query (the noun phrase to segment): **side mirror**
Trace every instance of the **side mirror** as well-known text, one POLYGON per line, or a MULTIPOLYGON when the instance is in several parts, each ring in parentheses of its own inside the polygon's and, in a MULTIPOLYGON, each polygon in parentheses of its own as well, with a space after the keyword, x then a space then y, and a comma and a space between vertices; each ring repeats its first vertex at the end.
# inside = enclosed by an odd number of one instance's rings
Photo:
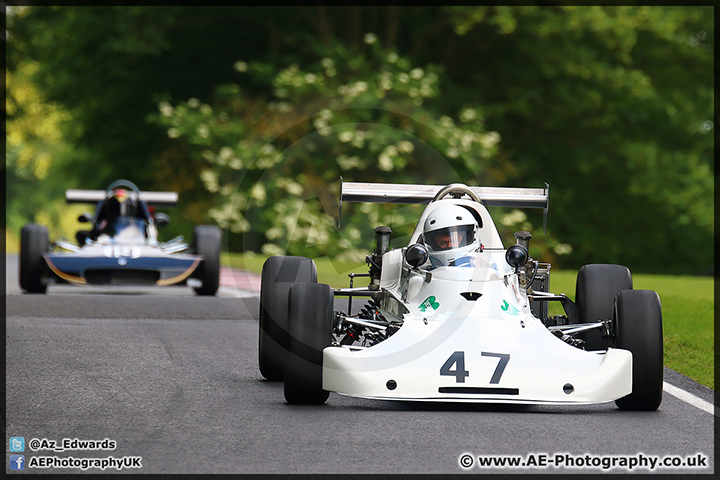
POLYGON ((518 272, 519 268, 525 265, 529 259, 529 253, 527 248, 523 245, 519 244, 516 244, 511 246, 507 249, 505 257, 507 262, 510 266, 514 268, 516 273, 518 272))
POLYGON ((159 227, 167 225, 170 221, 170 217, 167 214, 163 213, 155 213, 154 218, 155 224, 159 227))
POLYGON ((413 268, 417 268, 427 262, 429 255, 427 248, 421 244, 417 243, 412 245, 407 248, 405 254, 405 258, 408 264, 412 266, 413 268))
POLYGON ((85 223, 93 222, 92 221, 92 216, 88 213, 83 213, 77 218, 78 222, 85 223))

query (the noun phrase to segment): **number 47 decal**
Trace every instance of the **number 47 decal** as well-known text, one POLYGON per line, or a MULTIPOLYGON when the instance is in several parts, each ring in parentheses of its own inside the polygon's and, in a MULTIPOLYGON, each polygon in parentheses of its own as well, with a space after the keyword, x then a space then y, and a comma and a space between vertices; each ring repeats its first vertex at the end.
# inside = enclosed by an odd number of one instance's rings
MULTIPOLYGON (((469 371, 465 370, 464 351, 455 351, 445 362, 440 369, 440 375, 451 376, 455 377, 457 383, 465 383, 465 377, 470 376, 469 371), (453 365, 457 368, 452 369, 453 365)), ((506 366, 510 358, 509 354, 481 352, 481 356, 494 357, 500 358, 491 379, 489 384, 498 384, 506 366)))

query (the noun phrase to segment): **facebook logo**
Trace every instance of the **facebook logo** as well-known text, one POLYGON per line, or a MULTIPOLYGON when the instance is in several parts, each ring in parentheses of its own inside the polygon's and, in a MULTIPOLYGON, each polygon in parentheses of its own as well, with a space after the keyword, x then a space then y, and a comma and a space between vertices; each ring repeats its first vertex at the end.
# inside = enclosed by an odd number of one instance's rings
POLYGON ((13 452, 23 452, 25 448, 25 441, 24 437, 10 437, 9 446, 10 451, 13 452))
POLYGON ((10 469, 13 470, 24 470, 25 462, 24 455, 10 455, 10 469))

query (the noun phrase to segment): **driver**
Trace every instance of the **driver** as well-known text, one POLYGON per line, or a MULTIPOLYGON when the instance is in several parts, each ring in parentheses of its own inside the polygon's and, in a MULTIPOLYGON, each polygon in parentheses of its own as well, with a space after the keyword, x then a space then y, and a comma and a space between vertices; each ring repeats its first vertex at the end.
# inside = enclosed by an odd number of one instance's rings
POLYGON ((127 191, 123 188, 119 188, 114 191, 112 196, 109 200, 113 206, 118 215, 121 216, 133 217, 137 215, 137 203, 133 198, 129 196, 127 191))
POLYGON ((425 220, 423 232, 423 242, 428 249, 432 268, 443 266, 472 266, 473 262, 472 254, 481 248, 478 225, 472 214, 466 209, 457 205, 446 205, 434 209, 425 220))
POLYGON ((114 190, 106 201, 100 216, 100 220, 98 224, 97 229, 99 234, 106 234, 112 237, 128 222, 126 221, 119 225, 118 220, 121 218, 136 218, 138 211, 137 203, 124 188, 119 188, 114 190))

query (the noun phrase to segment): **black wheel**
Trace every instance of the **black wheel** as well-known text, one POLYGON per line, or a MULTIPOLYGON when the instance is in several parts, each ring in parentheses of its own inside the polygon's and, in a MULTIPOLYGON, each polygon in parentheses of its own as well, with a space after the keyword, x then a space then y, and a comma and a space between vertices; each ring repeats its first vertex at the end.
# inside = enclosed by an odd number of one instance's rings
POLYGON ((284 365, 288 342, 288 293, 292 284, 297 283, 317 283, 317 271, 315 263, 310 258, 291 256, 275 256, 267 259, 263 266, 261 277, 260 308, 259 315, 259 339, 258 348, 260 373, 268 380, 282 380, 284 375, 284 365))
POLYGON ((37 224, 26 224, 21 231, 21 244, 19 266, 19 280, 22 290, 29 293, 45 293, 48 286, 42 283, 42 274, 44 266, 44 260, 41 256, 49 250, 48 230, 45 226, 37 224))
POLYGON ((657 409, 662 401, 663 383, 663 341, 661 303, 657 292, 649 290, 626 290, 618 293, 614 307, 613 324, 618 348, 626 349, 632 352, 632 393, 615 401, 617 406, 623 410, 634 410, 653 411, 657 409))
MULTIPOLYGON (((622 265, 604 264, 592 264, 581 267, 577 277, 575 302, 579 311, 579 323, 590 323, 612 318, 613 312, 613 302, 617 293, 622 290, 633 290, 632 277, 628 268, 622 265)), ((606 349, 610 346, 610 339, 603 338, 600 330, 597 329, 579 333, 576 337, 585 340, 585 350, 601 350, 606 349)))
POLYGON ((203 259, 197 268, 193 276, 202 281, 202 287, 193 287, 193 290, 199 295, 215 295, 219 287, 220 258, 221 244, 221 229, 215 226, 196 226, 194 230, 193 249, 196 253, 203 256, 203 259))
POLYGON ((76 234, 76 239, 79 246, 82 247, 84 246, 86 241, 90 236, 91 232, 87 230, 79 230, 76 234))
POLYGON ((294 284, 289 290, 289 338, 287 360, 285 366, 284 395, 289 404, 323 404, 328 398, 329 392, 322 389, 323 349, 331 344, 333 320, 333 291, 328 284, 294 284))

